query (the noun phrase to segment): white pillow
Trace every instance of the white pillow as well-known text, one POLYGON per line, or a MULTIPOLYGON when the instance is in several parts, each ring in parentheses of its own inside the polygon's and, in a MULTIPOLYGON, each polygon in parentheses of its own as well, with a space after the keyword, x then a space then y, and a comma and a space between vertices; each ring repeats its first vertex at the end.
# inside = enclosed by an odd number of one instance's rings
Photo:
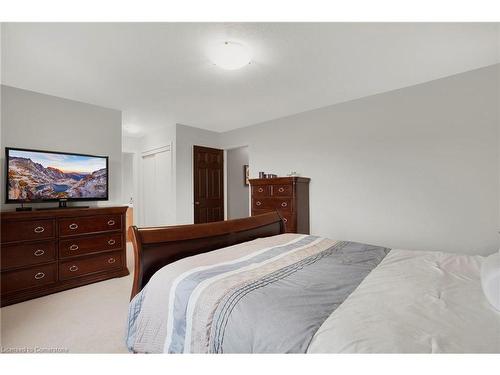
POLYGON ((481 282, 483 291, 486 297, 492 306, 500 312, 500 251, 485 258, 481 268, 481 282))

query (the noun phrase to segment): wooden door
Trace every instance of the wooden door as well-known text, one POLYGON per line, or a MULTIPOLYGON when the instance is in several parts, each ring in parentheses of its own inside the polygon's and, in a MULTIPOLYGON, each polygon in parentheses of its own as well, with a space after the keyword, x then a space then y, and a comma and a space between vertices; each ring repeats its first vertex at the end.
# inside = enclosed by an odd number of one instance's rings
POLYGON ((198 146, 193 146, 193 160, 194 164, 193 168, 194 194, 194 224, 220 221, 224 220, 223 167, 223 150, 216 149, 198 146))

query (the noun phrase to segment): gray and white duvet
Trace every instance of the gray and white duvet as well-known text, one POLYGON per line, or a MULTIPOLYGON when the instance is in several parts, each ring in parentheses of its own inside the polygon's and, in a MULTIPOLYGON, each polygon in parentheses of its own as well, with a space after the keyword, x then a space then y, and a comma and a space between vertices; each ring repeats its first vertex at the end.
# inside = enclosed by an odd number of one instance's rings
POLYGON ((144 289, 130 303, 126 342, 129 350, 137 352, 164 353, 305 353, 313 337, 323 323, 385 257, 390 249, 351 242, 341 242, 309 235, 284 234, 277 236, 261 239, 180 260, 163 268, 156 273, 144 289))

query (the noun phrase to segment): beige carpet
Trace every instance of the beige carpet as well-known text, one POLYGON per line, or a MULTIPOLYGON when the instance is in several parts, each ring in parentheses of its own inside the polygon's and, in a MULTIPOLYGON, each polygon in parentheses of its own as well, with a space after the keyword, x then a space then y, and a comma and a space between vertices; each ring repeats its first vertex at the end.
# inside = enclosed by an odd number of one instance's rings
POLYGON ((81 287, 1 308, 1 346, 4 353, 11 348, 31 349, 42 348, 66 350, 71 353, 126 353, 127 349, 124 343, 124 338, 128 305, 133 276, 133 264, 132 249, 130 244, 127 249, 127 260, 130 276, 117 278, 81 287))

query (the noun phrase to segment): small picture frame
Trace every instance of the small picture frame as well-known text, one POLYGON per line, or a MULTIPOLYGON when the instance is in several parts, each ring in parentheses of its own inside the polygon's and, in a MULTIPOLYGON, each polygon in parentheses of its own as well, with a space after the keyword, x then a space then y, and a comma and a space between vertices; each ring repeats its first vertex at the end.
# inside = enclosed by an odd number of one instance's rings
POLYGON ((244 164, 243 169, 244 185, 247 186, 249 185, 249 165, 245 165, 244 164))

